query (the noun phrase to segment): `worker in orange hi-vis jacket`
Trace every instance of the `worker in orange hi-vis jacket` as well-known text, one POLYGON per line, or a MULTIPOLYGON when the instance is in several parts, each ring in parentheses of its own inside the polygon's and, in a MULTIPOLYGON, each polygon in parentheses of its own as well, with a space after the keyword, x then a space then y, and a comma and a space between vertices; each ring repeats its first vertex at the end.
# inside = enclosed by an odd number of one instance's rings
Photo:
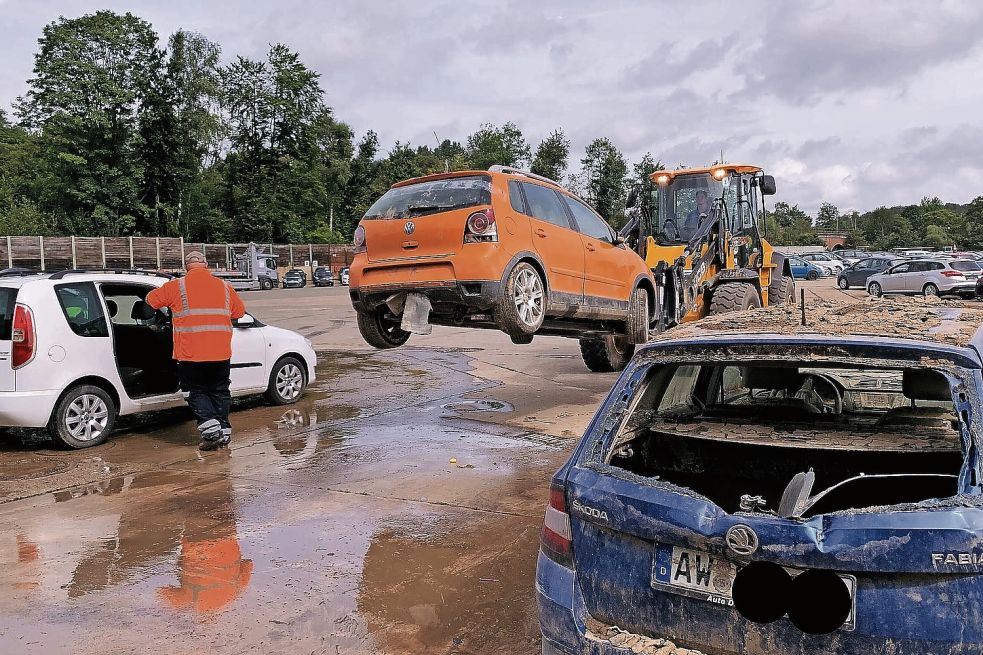
POLYGON ((208 268, 204 254, 193 250, 184 258, 187 274, 183 277, 170 281, 147 295, 146 302, 155 309, 169 308, 172 319, 174 348, 173 357, 178 363, 178 371, 182 390, 189 393, 189 405, 197 418, 201 450, 210 450, 227 445, 232 437, 229 415, 231 405, 230 384, 231 343, 233 330, 232 321, 245 315, 245 306, 235 290, 226 282, 212 275, 208 268))

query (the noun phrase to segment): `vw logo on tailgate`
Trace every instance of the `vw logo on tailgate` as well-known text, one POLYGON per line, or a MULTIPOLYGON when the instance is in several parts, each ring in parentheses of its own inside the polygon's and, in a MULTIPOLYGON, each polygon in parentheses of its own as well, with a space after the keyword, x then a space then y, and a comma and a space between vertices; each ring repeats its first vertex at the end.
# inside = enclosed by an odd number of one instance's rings
POLYGON ((411 221, 407 221, 404 226, 404 230, 405 234, 410 235, 414 233, 415 229, 415 224, 411 221))
POLYGON ((728 547, 731 551, 740 556, 748 556, 754 553, 757 549, 759 545, 759 540, 757 535, 751 527, 742 524, 738 524, 729 528, 725 536, 725 540, 728 547))

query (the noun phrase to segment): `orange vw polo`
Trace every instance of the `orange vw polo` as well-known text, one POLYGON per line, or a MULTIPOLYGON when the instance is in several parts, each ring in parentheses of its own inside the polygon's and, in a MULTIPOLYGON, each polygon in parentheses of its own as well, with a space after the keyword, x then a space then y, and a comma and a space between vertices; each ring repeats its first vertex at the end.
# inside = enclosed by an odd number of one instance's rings
POLYGON ((594 210, 552 180, 512 168, 493 165, 488 171, 461 171, 416 178, 397 183, 367 210, 355 232, 356 253, 351 269, 350 292, 362 336, 372 347, 391 348, 404 344, 412 332, 428 333, 431 324, 501 329, 516 343, 529 343, 535 333, 587 338, 610 334, 632 343, 646 342, 656 300, 654 279, 643 261, 594 210))

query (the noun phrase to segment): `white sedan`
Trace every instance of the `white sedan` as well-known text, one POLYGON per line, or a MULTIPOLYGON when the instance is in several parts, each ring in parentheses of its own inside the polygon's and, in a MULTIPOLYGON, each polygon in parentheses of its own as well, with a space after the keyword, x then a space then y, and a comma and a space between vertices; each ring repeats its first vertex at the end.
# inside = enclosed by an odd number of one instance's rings
MULTIPOLYGON (((83 449, 106 441, 118 416, 164 409, 184 404, 184 397, 178 387, 170 326, 165 320, 146 320, 145 295, 168 280, 166 275, 134 271, 119 273, 66 271, 52 274, 15 274, 0 277, 0 427, 47 427, 53 438, 66 447, 83 449)), ((263 394, 274 405, 296 402, 315 378, 316 356, 310 341, 297 333, 263 324, 248 314, 237 321, 233 333, 231 391, 234 397, 263 394)))

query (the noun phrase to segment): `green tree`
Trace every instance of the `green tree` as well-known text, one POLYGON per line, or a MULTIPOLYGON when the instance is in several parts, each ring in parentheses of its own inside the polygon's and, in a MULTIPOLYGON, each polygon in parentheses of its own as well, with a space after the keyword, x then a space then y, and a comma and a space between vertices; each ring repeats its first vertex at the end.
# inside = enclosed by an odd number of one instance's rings
POLYGON ((822 240, 817 236, 811 217, 795 205, 791 205, 786 202, 777 202, 773 210, 767 214, 766 227, 767 238, 776 245, 790 245, 794 246, 817 245, 822 244, 822 240))
POLYGON ((947 232, 943 226, 935 224, 929 224, 926 229, 926 233, 922 243, 926 246, 937 249, 952 245, 953 239, 951 235, 947 232))
POLYGON ((307 68, 296 54, 280 43, 271 47, 265 63, 241 57, 220 71, 222 101, 226 110, 231 150, 224 162, 226 190, 223 204, 235 227, 237 238, 264 241, 302 241, 310 231, 316 231, 334 206, 341 206, 349 176, 352 153, 352 134, 347 125, 335 121, 330 110, 324 103, 318 73, 307 68))
POLYGON ((177 31, 169 39, 166 79, 172 96, 174 116, 169 147, 170 169, 173 176, 172 194, 168 199, 171 209, 166 225, 160 225, 158 233, 190 237, 195 233, 210 229, 215 219, 215 204, 199 205, 188 200, 193 197, 208 197, 217 202, 214 192, 214 176, 206 180, 206 168, 216 163, 224 127, 219 108, 219 70, 220 46, 198 33, 177 31))
POLYGON ((467 157, 471 168, 478 170, 484 170, 495 164, 522 168, 530 160, 530 147, 519 128, 513 122, 507 122, 502 127, 497 127, 491 124, 484 124, 480 126, 479 130, 468 137, 466 149, 467 157))
POLYGON ((962 248, 969 250, 983 250, 983 196, 977 196, 968 206, 965 215, 966 226, 965 235, 960 244, 962 248))
POLYGON ((582 163, 579 186, 585 200, 603 217, 617 229, 624 221, 624 201, 626 189, 627 163, 624 157, 611 141, 605 138, 597 138, 587 146, 582 163))
POLYGON ((840 214, 838 208, 830 202, 823 202, 817 213, 816 222, 816 226, 818 229, 831 231, 840 229, 840 214))
POLYGON ((570 142, 562 129, 556 129, 541 142, 537 149, 531 165, 531 172, 557 181, 561 180, 567 169, 570 146, 570 142))
POLYGON ((920 206, 924 220, 926 245, 937 248, 954 245, 957 241, 961 241, 965 237, 967 224, 965 217, 946 206, 937 198, 923 198, 920 206), (942 238, 948 241, 939 245, 934 245, 942 238))
POLYGON ((161 76, 163 54, 157 47, 158 38, 149 23, 129 13, 121 15, 106 10, 72 19, 61 18, 45 26, 35 58, 34 77, 28 81, 29 92, 16 103, 22 122, 40 135, 41 155, 56 184, 47 200, 58 213, 76 215, 68 220, 84 224, 74 226, 84 232, 114 235, 127 233, 150 213, 141 199, 141 186, 145 168, 139 156, 143 143, 138 117, 148 101, 154 80, 161 76))
POLYGON ((860 220, 861 230, 866 241, 874 248, 880 250, 889 250, 895 247, 909 245, 916 240, 920 240, 923 235, 916 235, 911 226, 909 217, 912 213, 903 211, 898 208, 880 207, 870 212, 861 215, 860 220))
POLYGON ((629 183, 637 188, 639 192, 639 204, 644 216, 653 216, 653 205, 652 207, 653 196, 652 192, 653 184, 650 176, 657 171, 664 170, 665 168, 661 161, 657 161, 649 151, 632 167, 632 175, 629 183))

